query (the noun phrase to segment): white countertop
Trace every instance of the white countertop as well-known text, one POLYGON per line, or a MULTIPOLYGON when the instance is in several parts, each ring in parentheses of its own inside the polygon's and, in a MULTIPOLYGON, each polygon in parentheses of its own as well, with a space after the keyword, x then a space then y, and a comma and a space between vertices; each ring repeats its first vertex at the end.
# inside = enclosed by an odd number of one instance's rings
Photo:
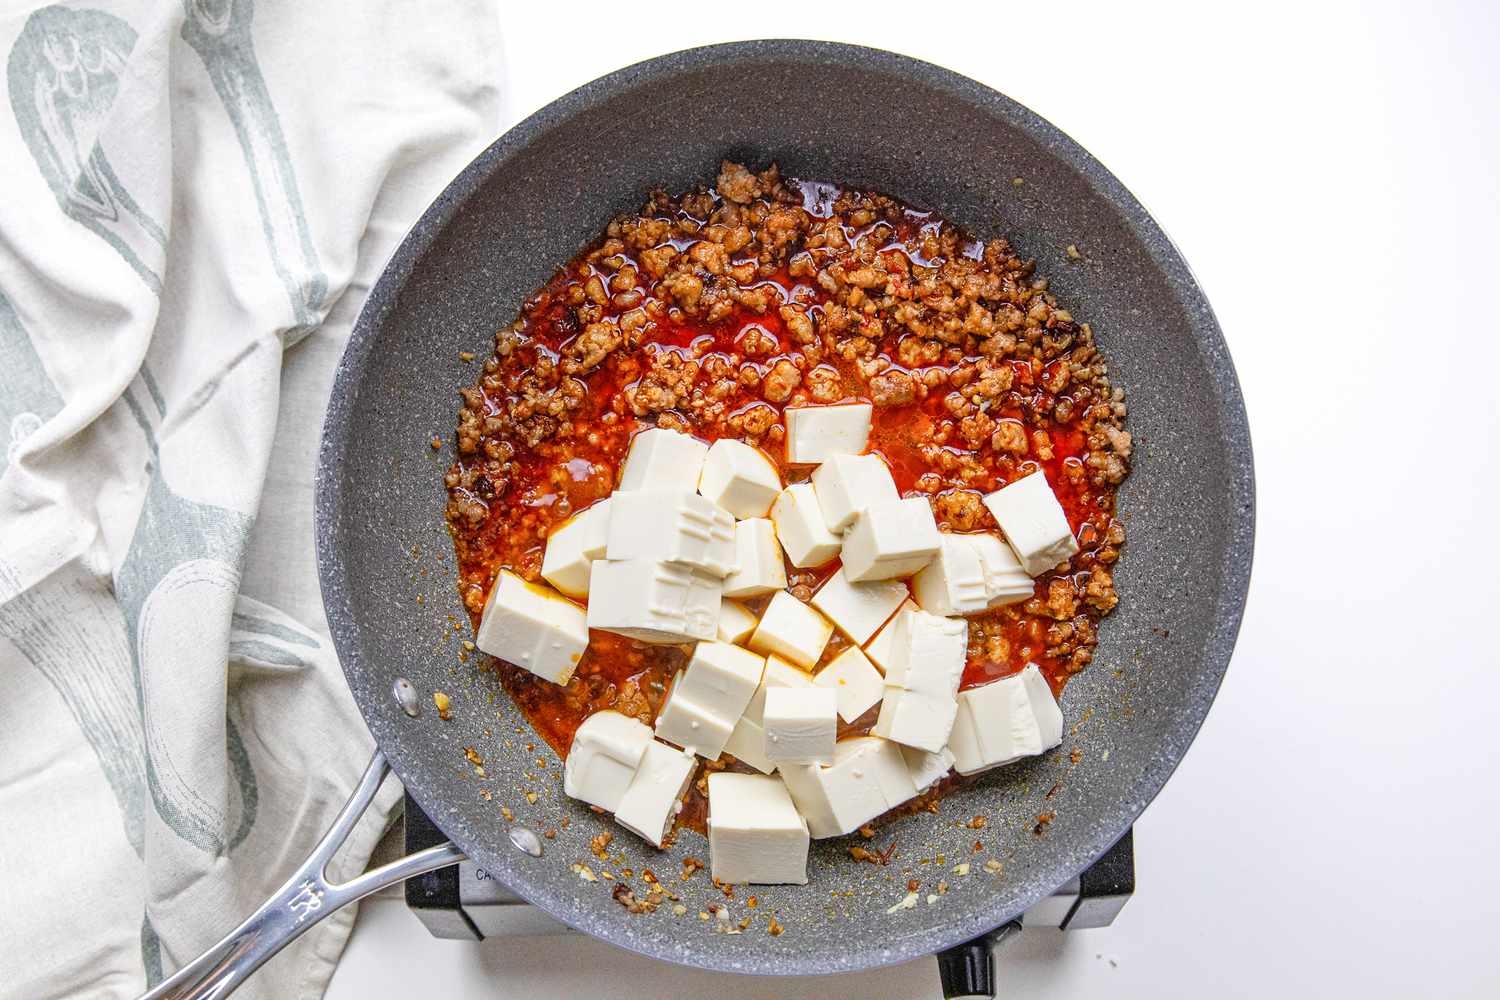
MULTIPOLYGON (((807 18, 809 5, 722 9, 705 4, 507 9, 511 122, 607 70, 689 45, 764 35, 820 36, 890 48, 962 71, 1025 103, 1091 149, 1155 214, 1192 263, 1221 319, 1245 389, 1256 449, 1259 516, 1254 582, 1237 653, 1213 713, 1177 775, 1137 824, 1138 891, 1112 928, 1068 934, 1029 931, 999 954, 1002 997, 1318 996, 1500 996, 1500 963, 1489 940, 1500 923, 1500 781, 1494 775, 1500 659, 1487 628, 1500 612, 1496 502, 1500 481, 1500 408, 1494 384, 1500 337, 1493 299, 1499 262, 1500 8, 1482 4, 1262 3, 1246 9, 1202 4, 1069 3, 983 6, 997 14, 933 16, 945 5, 874 4, 807 18)), ((666 966, 575 935, 469 944, 433 939, 399 901, 367 902, 328 998, 485 997, 939 997, 933 960, 832 980, 747 980, 666 966)))

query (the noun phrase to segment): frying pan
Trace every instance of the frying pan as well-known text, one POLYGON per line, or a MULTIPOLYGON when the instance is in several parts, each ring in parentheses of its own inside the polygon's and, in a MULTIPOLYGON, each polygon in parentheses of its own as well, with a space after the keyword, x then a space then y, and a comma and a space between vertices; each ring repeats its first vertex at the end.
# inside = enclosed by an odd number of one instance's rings
POLYGON ((349 684, 379 748, 355 798, 318 851, 256 916, 150 996, 219 996, 322 915, 372 889, 468 856, 523 897, 572 927, 637 952, 705 969, 778 974, 830 973, 874 967, 949 948, 1000 927, 1087 866, 1119 838, 1168 778, 1197 732, 1225 672, 1241 617, 1253 549, 1253 469, 1245 412, 1230 358, 1207 301, 1175 247, 1119 181, 1055 127, 987 87, 938 67, 883 51, 819 42, 778 40, 725 44, 675 53, 618 71, 557 100, 497 140, 451 183, 408 234, 371 293, 336 373, 319 459, 316 502, 318 563, 328 620, 349 684), (1114 384, 1126 388, 1137 449, 1118 506, 1130 536, 1115 577, 1122 601, 1104 623, 1094 664, 1070 681, 1061 701, 1069 729, 1058 751, 983 775, 944 798, 939 811, 900 818, 881 830, 899 846, 890 865, 853 864, 844 838, 813 843, 808 886, 756 886, 757 910, 721 897, 706 877, 677 879, 684 856, 707 857, 707 843, 688 832, 664 853, 625 833, 614 837, 608 866, 591 856, 589 838, 614 824, 561 794, 561 765, 474 657, 460 664, 453 624, 465 622, 443 518, 445 457, 427 444, 454 427, 458 388, 474 378, 459 351, 489 355, 492 333, 616 214, 637 209, 652 186, 677 191, 711 183, 723 156, 758 168, 775 159, 788 175, 874 188, 939 213, 981 237, 1004 235, 1048 277, 1061 302, 1095 329, 1114 384), (386 761, 451 842, 344 885, 328 884, 321 868, 385 774, 386 761), (583 880, 576 865, 664 873, 689 910, 631 914, 611 897, 609 880, 583 880), (727 934, 695 915, 712 900, 757 919, 744 933, 727 934), (952 887, 933 904, 899 909, 911 877, 952 887), (435 689, 451 695, 450 720, 431 707, 435 689), (979 813, 990 820, 980 835, 957 822, 979 813), (465 759, 465 746, 484 756, 483 779, 465 759), (778 938, 765 932, 768 913, 786 928, 778 938), (955 863, 971 860, 969 876, 949 873, 955 863))

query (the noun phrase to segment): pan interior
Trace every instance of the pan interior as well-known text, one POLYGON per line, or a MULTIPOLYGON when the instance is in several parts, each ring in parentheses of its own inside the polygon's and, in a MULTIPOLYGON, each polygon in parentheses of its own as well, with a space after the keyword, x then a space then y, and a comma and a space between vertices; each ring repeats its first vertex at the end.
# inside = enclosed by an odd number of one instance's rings
POLYGON ((319 557, 331 625, 353 691, 391 763, 432 818, 488 871, 568 923, 631 949, 696 966, 760 973, 828 972, 890 963, 948 946, 1001 923, 1076 873, 1111 844, 1159 789, 1195 734, 1227 664, 1248 579, 1252 520, 1249 444, 1235 378, 1210 310, 1175 250, 1125 190, 1078 147, 1024 109, 977 84, 926 64, 866 49, 809 42, 753 42, 682 52, 618 72, 558 101, 503 137, 455 181, 408 237, 370 297, 338 375, 319 464, 319 557), (873 847, 898 844, 889 865, 853 862, 848 838, 814 843, 808 887, 741 887, 727 900, 702 873, 682 882, 682 858, 708 859, 707 842, 691 832, 660 853, 561 794, 560 763, 513 708, 492 677, 456 656, 469 627, 454 587, 454 559, 442 518, 448 449, 432 451, 433 435, 450 441, 461 387, 475 378, 459 351, 488 356, 495 329, 513 318, 524 297, 591 240, 614 214, 637 208, 651 186, 680 190, 709 183, 724 156, 758 168, 775 159, 789 175, 871 187, 940 213, 981 237, 1003 236, 1037 262, 1063 304, 1094 327, 1115 383, 1128 393, 1135 468, 1118 495, 1129 537, 1116 577, 1122 602, 1104 624, 1095 662, 1069 684, 1062 702, 1070 730, 1058 752, 996 772, 943 800, 939 813, 906 817, 880 830, 873 847), (651 869, 680 897, 686 912, 627 913, 604 876, 651 869), (502 807, 533 831, 559 830, 536 859, 512 847, 502 807), (389 693, 398 675, 415 683, 426 710, 409 719, 389 693), (698 915, 713 903, 752 923, 731 935, 698 915), (590 853, 591 836, 614 832, 605 861, 590 853), (452 697, 450 722, 431 709, 434 689, 452 697), (899 908, 911 879, 921 882, 915 907, 899 908), (482 779, 464 754, 470 746, 484 758, 482 779), (1083 262, 1065 258, 1069 244, 1083 250, 1083 262), (767 934, 773 914, 786 932, 767 934))

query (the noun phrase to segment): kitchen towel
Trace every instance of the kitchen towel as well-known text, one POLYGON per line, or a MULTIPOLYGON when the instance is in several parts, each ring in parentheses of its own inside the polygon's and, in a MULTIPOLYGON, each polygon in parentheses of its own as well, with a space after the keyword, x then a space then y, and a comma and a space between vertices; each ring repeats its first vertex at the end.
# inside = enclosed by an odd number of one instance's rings
MULTIPOLYGON (((314 455, 333 367, 371 281, 430 198, 493 137, 499 124, 501 55, 496 6, 476 0, 451 0, 442 7, 375 0, 184 0, 176 3, 58 4, 0 15, 6 105, 0 115, 0 861, 0 998, 133 997, 197 955, 259 904, 316 842, 352 788, 373 747, 333 655, 317 592, 311 511, 314 455)), ((243 997, 320 997, 354 918, 348 912, 326 920, 252 978, 243 997)), ((338 879, 362 868, 398 796, 392 781, 331 872, 338 879)))

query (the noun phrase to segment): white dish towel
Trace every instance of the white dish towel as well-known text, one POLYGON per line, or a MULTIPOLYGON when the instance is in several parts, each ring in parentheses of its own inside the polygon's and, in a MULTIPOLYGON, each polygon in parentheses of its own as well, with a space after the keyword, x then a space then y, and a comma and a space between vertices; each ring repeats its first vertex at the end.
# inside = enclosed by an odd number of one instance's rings
MULTIPOLYGON (((6 111, 0 111, 0 859, 0 998, 133 997, 219 938, 286 876, 334 817, 372 748, 331 650, 316 589, 311 512, 313 462, 332 370, 370 284, 407 228, 441 187, 496 134, 500 113, 501 50, 495 5, 469 0, 430 5, 369 0, 189 0, 43 7, 0 16, 6 111)), ((327 920, 252 978, 242 997, 321 997, 353 919, 349 912, 327 920)), ((345 852, 335 877, 362 868, 399 793, 392 782, 345 852)))

